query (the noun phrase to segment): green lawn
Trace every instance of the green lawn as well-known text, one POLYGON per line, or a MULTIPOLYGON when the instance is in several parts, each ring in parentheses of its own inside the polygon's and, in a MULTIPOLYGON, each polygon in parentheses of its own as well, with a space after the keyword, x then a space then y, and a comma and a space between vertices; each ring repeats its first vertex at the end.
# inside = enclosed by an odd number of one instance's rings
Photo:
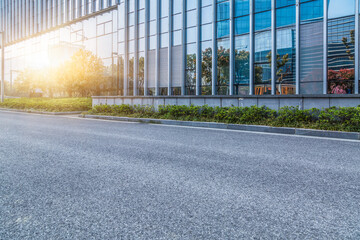
POLYGON ((25 110, 31 110, 51 112, 60 112, 83 111, 89 111, 92 107, 92 102, 91 98, 17 98, 15 99, 5 99, 4 103, 0 103, 0 108, 5 108, 25 110))

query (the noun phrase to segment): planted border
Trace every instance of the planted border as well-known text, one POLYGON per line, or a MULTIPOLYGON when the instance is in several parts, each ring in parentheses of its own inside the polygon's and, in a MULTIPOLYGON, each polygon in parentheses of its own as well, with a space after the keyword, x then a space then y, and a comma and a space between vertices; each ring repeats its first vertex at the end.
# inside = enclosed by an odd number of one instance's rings
POLYGON ((325 130, 355 132, 360 132, 360 107, 342 107, 338 108, 334 107, 321 110, 316 108, 305 110, 300 110, 295 107, 283 107, 278 111, 270 109, 266 107, 211 107, 206 105, 202 106, 179 106, 175 105, 159 106, 157 110, 152 106, 110 105, 96 105, 88 114, 143 118, 148 118, 167 119, 189 121, 199 121, 238 124, 263 125, 279 127, 284 127, 307 128, 325 130))
POLYGON ((64 112, 83 111, 87 111, 91 110, 92 106, 92 102, 91 98, 16 98, 12 99, 5 99, 4 103, 0 103, 0 108, 4 108, 24 110, 32 110, 50 112, 64 112))

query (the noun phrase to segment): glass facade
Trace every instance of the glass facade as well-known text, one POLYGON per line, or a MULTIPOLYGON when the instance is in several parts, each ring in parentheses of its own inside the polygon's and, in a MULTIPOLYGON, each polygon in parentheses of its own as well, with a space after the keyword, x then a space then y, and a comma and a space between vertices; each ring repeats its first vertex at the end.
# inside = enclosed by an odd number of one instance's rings
POLYGON ((359 38, 356 6, 360 0, 328 0, 324 7, 324 0, 150 0, 58 0, 54 1, 34 0, 0 0, 0 27, 6 34, 5 61, 5 81, 12 82, 23 69, 56 66, 66 61, 79 49, 89 50, 101 59, 106 69, 106 81, 103 85, 100 94, 107 95, 143 96, 168 95, 285 95, 308 94, 359 94, 359 52, 358 48, 359 38), (19 3, 24 3, 18 11, 19 3))

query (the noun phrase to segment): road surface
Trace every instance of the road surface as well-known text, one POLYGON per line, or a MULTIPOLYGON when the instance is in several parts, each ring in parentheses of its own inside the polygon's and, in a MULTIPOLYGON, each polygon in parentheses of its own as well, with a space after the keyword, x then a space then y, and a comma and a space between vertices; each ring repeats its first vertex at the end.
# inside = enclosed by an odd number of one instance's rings
POLYGON ((48 116, 21 113, 0 112, 0 239, 310 239, 360 239, 360 142, 356 141, 210 129, 81 119, 74 117, 48 116))

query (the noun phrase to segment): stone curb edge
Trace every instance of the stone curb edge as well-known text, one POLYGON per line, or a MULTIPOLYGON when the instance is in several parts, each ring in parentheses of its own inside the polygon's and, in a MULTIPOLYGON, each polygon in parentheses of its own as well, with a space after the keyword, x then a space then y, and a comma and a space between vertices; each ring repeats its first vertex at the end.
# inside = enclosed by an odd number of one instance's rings
POLYGON ((65 112, 48 112, 32 110, 28 110, 14 109, 4 108, 0 108, 1 111, 6 111, 17 112, 32 113, 48 115, 65 115, 80 114, 84 112, 84 111, 65 112))
POLYGON ((211 122, 206 122, 184 121, 174 120, 154 119, 140 118, 118 117, 114 116, 92 115, 79 115, 79 117, 106 120, 144 123, 157 124, 176 125, 181 126, 200 127, 220 129, 225 129, 246 131, 261 132, 271 133, 286 134, 294 135, 311 136, 319 137, 334 138, 356 140, 360 140, 360 133, 354 132, 349 132, 327 131, 323 130, 303 129, 295 128, 279 127, 275 127, 255 125, 248 125, 230 124, 211 122))

